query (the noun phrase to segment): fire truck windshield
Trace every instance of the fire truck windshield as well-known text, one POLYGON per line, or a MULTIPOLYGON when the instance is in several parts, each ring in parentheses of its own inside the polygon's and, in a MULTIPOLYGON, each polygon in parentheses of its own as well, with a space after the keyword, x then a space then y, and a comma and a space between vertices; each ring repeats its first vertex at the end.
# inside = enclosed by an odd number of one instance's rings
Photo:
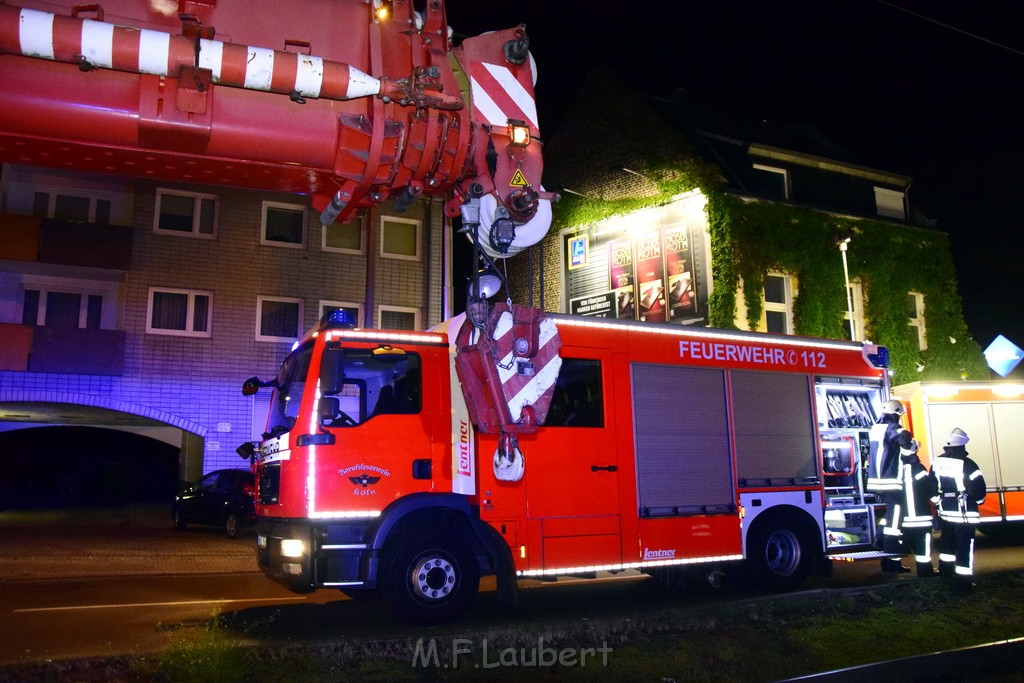
POLYGON ((312 354, 313 345, 311 341, 294 350, 283 362, 276 380, 276 385, 272 394, 268 425, 268 433, 278 433, 290 430, 294 423, 305 386, 312 354))
POLYGON ((353 427, 380 415, 413 414, 420 412, 422 391, 420 370, 421 360, 418 354, 388 346, 376 349, 346 349, 340 380, 329 383, 338 387, 337 392, 321 400, 331 400, 331 414, 321 413, 321 425, 325 427, 353 427))

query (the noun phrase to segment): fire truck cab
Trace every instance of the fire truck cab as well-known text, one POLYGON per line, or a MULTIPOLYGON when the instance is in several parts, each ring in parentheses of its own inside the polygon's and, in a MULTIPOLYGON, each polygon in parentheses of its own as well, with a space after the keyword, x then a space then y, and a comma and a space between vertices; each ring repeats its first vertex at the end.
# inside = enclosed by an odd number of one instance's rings
POLYGON ((857 343, 551 315, 561 344, 544 423, 517 436, 514 447, 522 462, 521 477, 510 477, 499 468, 501 434, 485 433, 470 419, 464 396, 479 395, 458 378, 454 343, 464 315, 430 332, 410 333, 340 327, 326 322, 299 343, 273 382, 248 381, 246 391, 274 387, 269 424, 258 454, 258 563, 267 574, 300 593, 333 586, 355 597, 377 591, 399 614, 424 624, 453 620, 471 604, 481 575, 495 574, 504 599, 515 601, 516 579, 634 569, 666 579, 743 564, 762 583, 781 589, 796 588, 820 561, 841 550, 843 557, 874 556, 874 503, 863 487, 868 430, 887 395, 885 348, 857 343))

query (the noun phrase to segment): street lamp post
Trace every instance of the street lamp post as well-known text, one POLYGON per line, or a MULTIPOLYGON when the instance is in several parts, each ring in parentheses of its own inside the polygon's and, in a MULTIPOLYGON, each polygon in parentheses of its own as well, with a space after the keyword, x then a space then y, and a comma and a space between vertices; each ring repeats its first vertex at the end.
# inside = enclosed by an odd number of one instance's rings
POLYGON ((841 254, 843 265, 845 287, 851 340, 856 341, 855 324, 854 318, 852 296, 850 288, 850 284, 847 257, 848 244, 852 238, 846 237, 839 242, 839 247, 841 254))

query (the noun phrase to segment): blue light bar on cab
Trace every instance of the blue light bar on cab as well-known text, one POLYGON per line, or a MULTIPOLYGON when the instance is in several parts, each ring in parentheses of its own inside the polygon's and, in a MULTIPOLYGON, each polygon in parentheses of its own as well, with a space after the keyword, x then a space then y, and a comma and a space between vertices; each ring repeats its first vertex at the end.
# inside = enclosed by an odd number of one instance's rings
POLYGON ((866 344, 863 348, 864 357, 872 366, 880 368, 888 368, 890 361, 888 348, 883 346, 877 345, 866 344))
POLYGON ((358 326, 357 314, 353 311, 340 308, 335 308, 327 312, 321 320, 321 326, 349 328, 354 328, 358 326))

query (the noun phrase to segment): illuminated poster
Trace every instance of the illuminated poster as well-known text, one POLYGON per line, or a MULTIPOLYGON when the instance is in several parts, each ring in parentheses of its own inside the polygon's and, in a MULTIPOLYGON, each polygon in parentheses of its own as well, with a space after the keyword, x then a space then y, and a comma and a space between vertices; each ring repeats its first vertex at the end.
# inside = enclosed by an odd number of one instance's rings
POLYGON ((608 243, 609 254, 610 288, 615 294, 615 317, 619 319, 636 319, 632 243, 630 239, 612 241, 608 243))
POLYGON ((639 319, 645 321, 665 321, 667 311, 664 288, 664 262, 660 231, 655 231, 636 237, 636 277, 638 296, 638 307, 639 319))
POLYGON ((693 278, 693 262, 690 246, 688 226, 683 225, 665 230, 666 269, 667 269, 669 320, 673 322, 680 321, 697 312, 697 306, 693 278))

